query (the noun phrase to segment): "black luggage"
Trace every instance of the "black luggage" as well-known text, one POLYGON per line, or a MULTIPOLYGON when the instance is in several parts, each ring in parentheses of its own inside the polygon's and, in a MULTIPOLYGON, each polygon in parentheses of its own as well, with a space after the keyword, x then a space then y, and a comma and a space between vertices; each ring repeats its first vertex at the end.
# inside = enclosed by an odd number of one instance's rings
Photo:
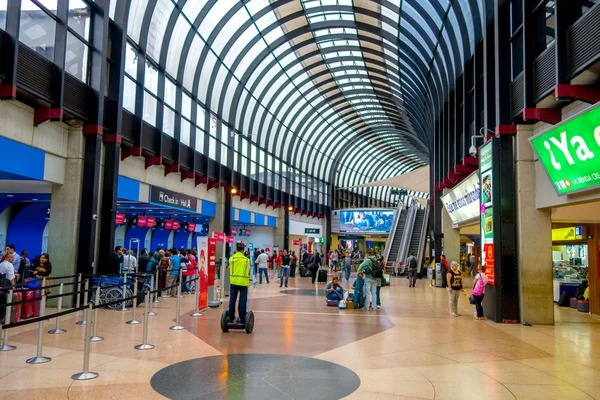
POLYGON ((566 292, 562 292, 559 299, 558 304, 558 306, 565 307, 570 307, 570 299, 571 295, 570 294, 566 292))
POLYGON ((310 273, 308 268, 303 266, 300 266, 300 277, 306 277, 310 276, 310 273))
POLYGON ((327 270, 319 270, 318 273, 318 283, 327 283, 327 270))

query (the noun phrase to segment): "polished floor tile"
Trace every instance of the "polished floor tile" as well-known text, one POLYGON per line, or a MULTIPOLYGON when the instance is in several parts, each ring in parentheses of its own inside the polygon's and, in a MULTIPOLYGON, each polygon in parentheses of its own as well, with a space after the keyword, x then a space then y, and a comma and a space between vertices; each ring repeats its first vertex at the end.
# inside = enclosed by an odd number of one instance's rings
MULTIPOLYGON (((429 287, 429 282, 418 281, 416 289, 409 289, 405 279, 392 279, 392 286, 382 290, 383 309, 379 311, 345 310, 324 306, 323 285, 312 286, 308 278, 291 279, 288 291, 273 283, 260 285, 249 291, 249 308, 255 311, 255 331, 249 335, 241 331, 224 334, 219 329, 220 312, 228 305, 225 299, 221 308, 208 310, 200 319, 188 315, 194 307, 194 296, 185 296, 181 301, 180 323, 187 329, 180 331, 169 330, 175 319, 176 299, 166 298, 154 306, 159 315, 149 318, 148 341, 156 346, 154 350, 138 351, 133 348, 142 341, 142 326, 127 325, 131 312, 100 310, 97 329, 104 341, 90 344, 90 369, 101 375, 91 381, 72 381, 71 375, 83 370, 84 327, 75 325, 81 314, 61 317, 61 326, 69 331, 62 335, 43 335, 43 354, 52 358, 52 362, 31 366, 24 361, 36 354, 38 324, 26 325, 11 330, 9 343, 17 345, 16 351, 0 352, 0 399, 167 399, 152 386, 165 370, 173 368, 184 380, 167 379, 167 383, 186 396, 166 395, 171 398, 259 398, 264 399, 337 398, 379 400, 418 399, 541 399, 600 399, 600 319, 571 310, 555 307, 556 325, 525 327, 521 325, 505 325, 472 320, 472 308, 464 296, 458 301, 462 317, 453 318, 448 315, 447 295, 443 290, 429 287), (194 362, 216 360, 212 368, 196 368, 194 362), (332 371, 351 371, 352 381, 332 371), (190 389, 204 381, 201 391, 190 389)), ((54 328, 54 321, 47 321, 43 332, 54 328)), ((137 308, 137 316, 141 318, 142 308, 137 308)))

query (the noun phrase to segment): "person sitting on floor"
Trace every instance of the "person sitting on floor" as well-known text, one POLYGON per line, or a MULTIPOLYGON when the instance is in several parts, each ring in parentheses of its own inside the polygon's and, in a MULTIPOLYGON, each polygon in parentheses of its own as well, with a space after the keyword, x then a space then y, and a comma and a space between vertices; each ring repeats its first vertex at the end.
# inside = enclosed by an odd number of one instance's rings
POLYGON ((331 281, 326 284, 325 290, 326 296, 328 300, 343 300, 344 291, 341 285, 339 284, 337 275, 333 277, 331 281))
POLYGON ((354 283, 352 287, 354 291, 354 309, 362 309, 364 306, 364 274, 357 274, 357 278, 354 283))

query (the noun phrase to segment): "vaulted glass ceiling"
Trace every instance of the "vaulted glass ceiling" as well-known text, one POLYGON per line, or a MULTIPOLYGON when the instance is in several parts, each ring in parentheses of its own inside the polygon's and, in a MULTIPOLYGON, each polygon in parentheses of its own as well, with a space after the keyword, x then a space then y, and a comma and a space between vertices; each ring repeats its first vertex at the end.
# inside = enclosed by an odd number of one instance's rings
POLYGON ((482 36, 482 0, 249 0, 111 0, 111 18, 125 29, 133 44, 188 93, 206 108, 206 119, 217 117, 232 131, 265 150, 274 160, 273 164, 285 166, 294 175, 299 172, 322 182, 347 187, 400 174, 427 164, 433 129, 433 117, 452 89, 452 83, 482 36))

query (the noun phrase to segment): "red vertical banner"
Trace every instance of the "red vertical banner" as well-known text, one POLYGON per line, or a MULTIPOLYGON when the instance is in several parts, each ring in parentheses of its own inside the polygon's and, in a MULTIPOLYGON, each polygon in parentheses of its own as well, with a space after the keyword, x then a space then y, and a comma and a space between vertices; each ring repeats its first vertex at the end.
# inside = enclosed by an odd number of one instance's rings
POLYGON ((208 239, 208 284, 213 287, 215 279, 216 263, 216 239, 208 239))
POLYGON ((199 280, 197 286, 199 289, 199 303, 198 305, 200 310, 206 309, 208 306, 208 288, 209 284, 210 262, 210 258, 208 255, 208 237, 198 237, 197 241, 198 251, 198 256, 199 280))
POLYGON ((494 243, 485 243, 484 248, 485 272, 488 277, 488 284, 494 285, 494 275, 495 277, 494 268, 494 256, 495 258, 494 249, 494 243))

